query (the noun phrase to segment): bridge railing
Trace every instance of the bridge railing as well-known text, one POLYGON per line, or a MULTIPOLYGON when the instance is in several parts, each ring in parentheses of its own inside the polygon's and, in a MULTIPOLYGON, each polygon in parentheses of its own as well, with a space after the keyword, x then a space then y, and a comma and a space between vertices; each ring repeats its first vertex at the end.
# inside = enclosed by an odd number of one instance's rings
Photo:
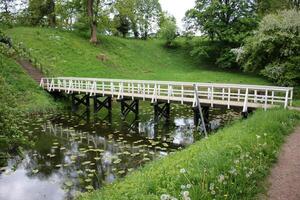
POLYGON ((183 104, 190 103, 197 107, 196 99, 199 98, 201 103, 205 104, 209 104, 213 107, 215 105, 221 105, 226 106, 229 108, 232 106, 243 107, 243 111, 247 111, 248 108, 263 108, 265 109, 276 106, 280 106, 287 107, 292 104, 293 94, 293 88, 289 87, 264 86, 260 85, 221 84, 213 83, 174 82, 162 81, 130 80, 108 79, 76 78, 68 77, 60 77, 56 78, 41 78, 40 86, 49 91, 58 91, 68 93, 84 93, 92 95, 101 95, 106 96, 108 95, 119 99, 124 98, 140 98, 144 100, 149 100, 154 103, 158 101, 177 102, 183 104), (195 87, 198 92, 198 98, 195 94, 195 87))

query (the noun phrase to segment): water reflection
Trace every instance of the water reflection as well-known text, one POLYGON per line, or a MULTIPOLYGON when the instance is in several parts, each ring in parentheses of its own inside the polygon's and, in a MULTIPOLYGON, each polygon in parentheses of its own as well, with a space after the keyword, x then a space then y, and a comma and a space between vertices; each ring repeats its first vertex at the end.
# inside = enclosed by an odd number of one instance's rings
MULTIPOLYGON (((176 105, 176 111, 172 110, 175 117, 170 124, 160 123, 154 123, 152 119, 150 110, 141 111, 141 121, 124 122, 117 119, 113 119, 111 115, 107 117, 97 118, 87 121, 70 113, 62 114, 52 114, 41 116, 38 118, 25 120, 22 124, 24 131, 36 143, 33 148, 26 150, 24 158, 16 157, 10 159, 4 173, 0 174, 0 199, 12 200, 25 199, 35 200, 36 199, 56 200, 65 199, 73 199, 77 192, 83 192, 102 187, 103 183, 111 183, 117 178, 123 177, 137 168, 152 160, 161 158, 175 151, 191 144, 201 138, 193 123, 193 118, 190 111, 186 107, 180 108, 176 105), (11 192, 12 187, 17 192, 11 192), (10 170, 15 168, 15 172, 10 170)), ((216 110, 212 111, 210 124, 212 129, 219 127, 220 125, 237 117, 237 113, 225 111, 216 110)))

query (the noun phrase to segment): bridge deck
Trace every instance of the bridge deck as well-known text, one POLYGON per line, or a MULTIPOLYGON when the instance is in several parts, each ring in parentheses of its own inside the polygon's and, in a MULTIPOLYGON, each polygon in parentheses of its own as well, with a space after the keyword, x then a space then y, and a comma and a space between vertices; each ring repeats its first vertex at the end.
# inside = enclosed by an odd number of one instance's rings
POLYGON ((197 106, 196 97, 199 98, 201 104, 207 104, 211 106, 241 107, 245 113, 248 108, 263 108, 265 109, 278 106, 282 106, 286 108, 292 104, 293 92, 293 88, 289 87, 283 87, 256 85, 227 84, 205 83, 162 81, 130 80, 106 79, 81 78, 64 77, 60 77, 56 78, 41 78, 40 86, 49 91, 56 91, 68 93, 82 93, 89 94, 92 96, 96 95, 111 96, 120 99, 124 98, 139 99, 153 103, 164 101, 171 103, 190 104, 197 106), (198 92, 198 97, 194 94, 196 89, 198 92))

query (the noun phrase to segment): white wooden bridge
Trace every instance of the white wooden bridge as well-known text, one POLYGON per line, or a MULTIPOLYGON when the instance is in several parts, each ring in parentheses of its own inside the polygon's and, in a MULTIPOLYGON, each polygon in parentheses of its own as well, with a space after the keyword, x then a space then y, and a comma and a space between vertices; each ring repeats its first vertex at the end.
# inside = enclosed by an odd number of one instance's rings
POLYGON ((202 105, 208 105, 212 107, 217 106, 226 106, 228 109, 232 107, 241 107, 244 113, 250 108, 261 108, 266 109, 278 106, 281 106, 285 108, 292 104, 293 94, 293 88, 289 87, 284 87, 257 85, 228 84, 210 83, 184 82, 165 81, 127 80, 111 79, 89 78, 59 77, 57 78, 42 78, 40 82, 40 86, 49 91, 63 92, 68 94, 79 93, 88 94, 91 96, 98 95, 114 97, 118 99, 129 98, 133 100, 136 99, 141 99, 145 101, 151 101, 151 103, 155 103, 159 101, 171 103, 190 104, 197 106, 196 98, 199 98, 202 105), (198 97, 194 94, 197 89, 198 97))

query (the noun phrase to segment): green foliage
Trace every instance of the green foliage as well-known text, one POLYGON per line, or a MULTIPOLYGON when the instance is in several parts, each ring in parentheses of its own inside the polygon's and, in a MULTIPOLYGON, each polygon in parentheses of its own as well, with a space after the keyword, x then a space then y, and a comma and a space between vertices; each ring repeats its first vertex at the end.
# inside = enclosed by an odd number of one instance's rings
POLYGON ((176 19, 172 16, 168 16, 167 14, 163 14, 160 25, 160 29, 159 34, 160 38, 166 41, 166 45, 167 47, 171 47, 174 40, 175 40, 178 35, 178 30, 176 24, 176 19))
POLYGON ((4 81, 9 91, 11 91, 12 95, 9 95, 9 93, 0 93, 1 96, 7 98, 4 102, 7 100, 7 104, 8 103, 16 102, 16 108, 22 111, 33 112, 41 112, 46 111, 50 109, 55 109, 57 105, 52 102, 50 96, 46 95, 33 80, 29 77, 13 59, 8 58, 9 54, 7 54, 7 50, 0 46, 0 76, 4 81), (12 102, 9 101, 9 98, 12 98, 12 102), (2 51, 6 51, 4 55, 2 51))
POLYGON ((225 42, 229 42, 240 43, 243 39, 249 35, 249 32, 255 28, 257 24, 257 19, 255 14, 255 10, 252 1, 242 0, 217 1, 213 0, 197 0, 195 8, 188 11, 186 15, 187 19, 190 23, 189 26, 193 26, 194 29, 199 30, 209 36, 210 40, 217 40, 225 42))
MULTIPOLYGON (((136 79, 141 79, 185 81, 214 82, 229 83, 268 84, 268 82, 258 77, 244 73, 234 73, 223 70, 218 70, 213 68, 208 64, 193 58, 187 54, 186 48, 167 49, 162 47, 165 41, 155 40, 142 41, 131 39, 125 39, 109 36, 101 36, 101 46, 96 46, 90 45, 85 38, 79 37, 76 33, 42 28, 29 28, 20 27, 8 30, 5 32, 17 43, 21 42, 29 50, 32 57, 36 58, 37 62, 49 70, 51 76, 66 76, 89 77, 136 79), (104 54, 108 59, 104 62, 96 58, 99 54, 104 54)), ((175 43, 181 44, 181 38, 177 38, 175 43)))
POLYGON ((286 11, 283 11, 277 14, 271 14, 264 17, 260 24, 257 32, 251 37, 247 41, 244 47, 244 52, 242 58, 243 68, 248 71, 260 71, 265 76, 280 85, 299 85, 300 81, 300 34, 300 12, 295 10, 290 10, 286 11))
MULTIPOLYGON (((0 100, 1 104, 0 105, 0 167, 4 165, 6 159, 10 153, 14 153, 19 150, 20 146, 28 145, 29 143, 23 135, 18 129, 17 123, 20 118, 20 113, 17 109, 17 104, 13 92, 7 84, 4 79, 0 73, 0 100)), ((0 66, 3 64, 0 60, 0 66)))
POLYGON ((276 109, 267 112, 263 111, 256 111, 249 119, 238 122, 229 127, 219 131, 215 134, 192 145, 186 149, 159 160, 152 162, 141 169, 129 175, 124 179, 109 185, 100 190, 83 196, 81 200, 132 199, 141 199, 156 200, 168 195, 184 200, 182 192, 187 191, 184 195, 194 199, 253 199, 256 195, 264 190, 262 182, 268 174, 273 162, 276 160, 280 147, 286 136, 300 120, 300 116, 298 112, 276 109))
POLYGON ((159 19, 161 12, 161 6, 158 0, 137 0, 137 7, 136 11, 137 17, 137 21, 140 34, 143 39, 147 39, 149 37, 149 33, 154 30, 154 26, 158 25, 159 19))
POLYGON ((300 4, 299 0, 258 0, 257 3, 257 12, 260 16, 264 16, 268 14, 276 13, 278 11, 286 9, 295 9, 299 8, 300 4))

